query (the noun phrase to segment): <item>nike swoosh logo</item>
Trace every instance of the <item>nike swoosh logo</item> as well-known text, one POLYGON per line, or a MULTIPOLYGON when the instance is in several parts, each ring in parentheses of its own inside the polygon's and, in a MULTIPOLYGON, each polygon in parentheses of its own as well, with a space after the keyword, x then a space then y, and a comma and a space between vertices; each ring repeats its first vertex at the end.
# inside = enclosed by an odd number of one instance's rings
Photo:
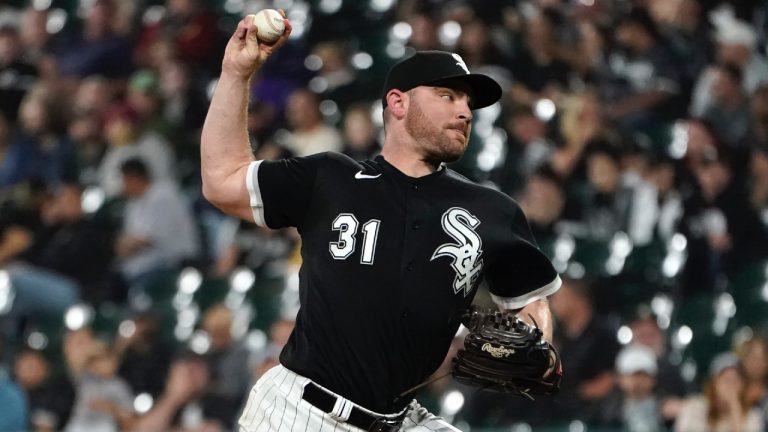
POLYGON ((355 173, 355 178, 358 179, 372 179, 377 178, 381 176, 381 173, 380 173, 376 175, 367 175, 362 173, 362 171, 355 173))

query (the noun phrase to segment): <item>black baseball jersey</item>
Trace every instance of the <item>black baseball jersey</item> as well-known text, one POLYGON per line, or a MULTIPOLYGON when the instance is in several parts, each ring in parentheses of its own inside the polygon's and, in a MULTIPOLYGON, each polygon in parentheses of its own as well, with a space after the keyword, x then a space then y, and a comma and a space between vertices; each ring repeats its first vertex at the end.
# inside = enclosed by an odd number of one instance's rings
POLYGON ((479 282, 484 278, 496 303, 514 310, 557 291, 561 281, 548 259, 536 247, 525 217, 516 203, 503 193, 475 184, 446 167, 426 176, 412 179, 380 157, 360 163, 338 153, 324 153, 302 158, 251 163, 246 179, 256 223, 273 228, 296 226, 302 238, 300 281, 300 306, 295 329, 280 356, 281 364, 358 404, 380 414, 400 411, 411 399, 396 396, 427 378, 441 364, 460 323, 461 314, 471 303, 479 282))

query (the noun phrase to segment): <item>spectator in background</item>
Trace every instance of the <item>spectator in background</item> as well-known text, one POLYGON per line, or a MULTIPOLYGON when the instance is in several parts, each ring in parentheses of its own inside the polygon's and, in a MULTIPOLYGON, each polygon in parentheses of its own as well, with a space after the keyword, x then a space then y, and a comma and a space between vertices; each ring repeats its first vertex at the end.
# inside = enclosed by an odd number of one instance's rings
POLYGON ((739 359, 743 370, 745 381, 745 401, 748 407, 757 407, 765 413, 765 409, 768 408, 768 341, 762 336, 756 335, 735 346, 735 352, 739 359))
POLYGON ((141 130, 136 112, 124 105, 117 105, 111 107, 104 115, 104 134, 108 147, 101 161, 99 168, 99 184, 107 197, 111 198, 120 194, 122 187, 120 167, 127 160, 134 158, 141 158, 147 165, 148 171, 154 181, 160 183, 175 183, 175 165, 171 146, 163 137, 158 134, 141 130))
MULTIPOLYGON (((3 363, 0 363, 0 431, 7 432, 14 432, 26 430, 28 426, 27 420, 29 413, 28 403, 23 392, 16 383, 12 381, 3 363)), ((2 358, 3 352, 3 339, 0 337, 0 358, 2 358)))
POLYGON ((693 83, 700 74, 712 60, 714 49, 711 31, 704 17, 704 10, 701 0, 683 0, 676 2, 671 2, 663 0, 651 0, 649 4, 649 12, 667 41, 673 45, 675 52, 682 56, 681 67, 684 73, 684 91, 688 96, 692 90, 693 83))
POLYGON ((744 376, 737 357, 731 353, 721 353, 713 359, 710 365, 709 375, 702 394, 691 396, 684 404, 674 427, 674 432, 700 432, 704 431, 719 432, 758 432, 763 431, 763 417, 759 411, 746 404, 744 392, 745 386, 744 376))
POLYGON ((76 330, 67 331, 64 335, 62 343, 62 351, 66 373, 72 378, 82 375, 85 371, 87 361, 90 354, 93 350, 93 347, 97 342, 92 330, 87 327, 83 327, 76 330))
POLYGON ((565 218, 572 218, 576 223, 573 227, 573 233, 591 240, 603 242, 608 241, 618 232, 627 230, 633 194, 632 189, 621 184, 620 149, 607 141, 593 141, 587 148, 585 157, 587 176, 587 181, 580 193, 572 197, 569 205, 571 214, 565 218))
POLYGON ((622 149, 620 157, 621 181, 622 185, 633 190, 633 194, 637 195, 637 191, 648 184, 646 180, 656 153, 652 150, 650 142, 642 136, 638 136, 638 140, 625 143, 625 148, 622 149))
POLYGON ((659 411, 666 425, 671 427, 681 409, 683 398, 689 393, 689 386, 683 378, 679 367, 674 365, 670 360, 665 332, 660 328, 656 316, 647 311, 640 307, 638 315, 627 324, 632 332, 632 342, 650 349, 654 355, 657 372, 655 393, 659 400, 659 411))
POLYGON ((284 316, 276 321, 270 326, 269 333, 269 340, 266 346, 260 351, 253 352, 249 361, 251 368, 251 384, 256 383, 261 376, 273 367, 278 365, 280 353, 289 340, 295 326, 294 314, 289 318, 284 316))
POLYGON ((556 145, 549 137, 547 123, 535 115, 534 111, 528 107, 520 107, 509 112, 505 119, 505 128, 508 132, 509 140, 509 153, 505 167, 517 173, 524 179, 549 162, 556 149, 556 145))
POLYGON ((113 0, 97 0, 84 6, 84 19, 81 31, 67 34, 62 34, 53 42, 52 53, 54 54, 58 72, 66 77, 80 78, 90 75, 101 75, 111 78, 120 78, 128 76, 131 72, 132 66, 129 41, 116 33, 114 25, 116 8, 113 0))
POLYGON ((715 159, 703 159, 693 171, 699 192, 685 199, 683 216, 681 220, 681 231, 688 240, 688 263, 686 267, 685 292, 711 292, 718 274, 732 275, 741 268, 765 256, 765 232, 759 218, 750 205, 746 191, 741 183, 734 180, 734 175, 730 164, 719 155, 709 155, 715 159))
POLYGON ((320 110, 318 97, 310 91, 305 89, 298 89, 291 93, 288 99, 285 113, 290 130, 285 142, 284 146, 296 156, 301 157, 327 151, 340 151, 342 147, 342 138, 336 129, 326 124, 320 110))
MULTIPOLYGON (((277 145, 274 141, 275 130, 279 123, 279 114, 276 106, 271 103, 258 100, 250 100, 248 108, 247 127, 252 151, 255 152, 268 145, 277 145)), ((283 146, 281 151, 287 154, 291 152, 283 146)))
MULTIPOLYGON (((742 82, 746 92, 751 93, 764 84, 768 83, 768 60, 758 52, 757 37, 753 28, 746 22, 730 17, 715 22, 716 57, 717 62, 733 64, 742 71, 742 82)), ((715 77, 714 69, 710 67, 701 72, 694 87, 693 99, 690 108, 690 113, 694 116, 701 116, 705 111, 707 106, 711 105, 712 94, 710 90, 715 77)))
POLYGON ((642 174, 642 179, 634 189, 628 232, 635 245, 640 246, 647 245, 655 241, 667 241, 675 234, 682 214, 682 196, 679 190, 679 181, 677 171, 678 163, 663 153, 651 155, 647 168, 642 174))
MULTIPOLYGON (((176 130, 185 132, 191 136, 196 136, 203 123, 206 113, 205 109, 208 102, 205 94, 195 81, 188 64, 178 58, 174 58, 168 62, 164 64, 160 71, 159 84, 159 90, 164 102, 162 111, 164 119, 176 130)), ((186 144, 191 146, 191 142, 186 144)))
POLYGON ((536 406, 547 407, 542 413, 547 412, 551 421, 552 416, 562 421, 577 419, 591 423, 599 416, 599 408, 605 397, 609 394, 616 384, 614 366, 616 355, 619 349, 615 330, 604 320, 595 315, 593 298, 594 288, 588 280, 582 279, 563 278, 563 286, 550 300, 553 315, 559 324, 556 330, 554 345, 558 347, 563 360, 563 374, 569 378, 562 382, 561 391, 556 401, 552 403, 542 400, 537 402, 536 406))
POLYGON ((228 276, 237 266, 244 266, 252 270, 258 275, 270 275, 277 271, 275 265, 279 266, 292 253, 297 242, 297 236, 289 230, 271 230, 242 221, 229 220, 222 228, 219 239, 225 246, 216 258, 214 265, 214 274, 224 277, 228 276))
POLYGON ((160 336, 161 331, 157 316, 151 312, 137 313, 131 320, 134 326, 133 332, 126 334, 120 333, 115 342, 114 350, 119 359, 119 366, 118 373, 128 384, 134 394, 149 393, 154 399, 161 395, 168 372, 168 368, 172 358, 172 349, 160 336))
POLYGON ((616 359, 616 372, 618 376, 618 384, 613 396, 607 399, 602 411, 601 424, 628 432, 660 432, 665 430, 662 425, 660 411, 660 403, 654 391, 657 383, 657 368, 655 355, 651 349, 642 345, 632 344, 622 348, 616 359))
POLYGON ((172 141, 177 159, 178 177, 183 185, 190 182, 197 183, 199 179, 199 146, 197 142, 205 116, 208 104, 208 100, 202 85, 197 82, 189 65, 177 57, 172 57, 161 66, 159 74, 159 92, 163 102, 161 116, 168 129, 175 131, 175 136, 172 141))
POLYGON ((750 132, 746 138, 748 147, 763 146, 768 148, 768 85, 764 85, 757 89, 752 94, 750 103, 751 113, 751 123, 750 132))
POLYGON ((15 7, 8 4, 7 0, 0 0, 0 27, 2 27, 9 24, 13 24, 17 23, 21 15, 20 11, 15 7))
POLYGON ((435 12, 425 7, 420 10, 417 10, 410 13, 404 14, 412 30, 411 34, 408 40, 408 45, 416 51, 427 50, 436 50, 441 49, 441 45, 439 41, 438 32, 439 21, 435 18, 435 12))
POLYGON ((583 161, 585 149, 590 142, 602 139, 607 139, 610 135, 606 126, 597 93, 590 91, 573 94, 563 100, 563 111, 559 121, 559 131, 565 144, 555 150, 549 163, 551 167, 558 177, 566 181, 576 178, 576 172, 583 161))
POLYGON ((742 73, 738 66, 728 63, 720 63, 712 68, 713 77, 710 90, 711 96, 711 102, 704 110, 702 118, 711 124, 715 132, 729 148, 734 149, 743 142, 749 131, 751 121, 749 101, 743 88, 742 73))
MULTIPOLYGON (((357 72, 352 66, 349 53, 344 40, 318 42, 311 53, 319 59, 321 65, 312 82, 317 84, 317 93, 322 94, 324 98, 333 100, 345 108, 349 98, 355 98, 355 84, 359 78, 357 72)), ((309 88, 316 89, 311 84, 309 88)))
POLYGON ((89 110, 79 111, 77 110, 72 113, 67 126, 67 135, 74 145, 76 156, 76 161, 79 171, 76 181, 86 186, 97 186, 99 182, 99 167, 106 151, 107 146, 103 136, 102 122, 99 113, 95 111, 89 110))
POLYGON ((749 181, 748 185, 749 191, 749 199, 753 210, 758 213, 763 226, 768 230, 768 146, 760 144, 752 148, 751 153, 749 172, 749 181))
POLYGON ((556 29, 559 16, 553 9, 542 9, 526 18, 523 42, 522 48, 513 55, 511 66, 513 83, 509 93, 512 104, 519 104, 533 106, 538 99, 544 97, 556 100, 562 89, 567 88, 570 66, 557 55, 562 49, 557 38, 556 29))
POLYGON ((202 400, 210 379, 210 373, 207 362, 200 356, 190 352, 185 352, 178 356, 171 364, 167 380, 162 394, 155 402, 151 410, 137 420, 129 430, 138 432, 151 431, 165 431, 188 432, 196 431, 221 432, 228 430, 219 421, 208 418, 202 406, 202 400))
POLYGON ((139 159, 129 159, 121 165, 124 195, 128 201, 126 205, 122 228, 115 243, 115 251, 120 272, 130 287, 137 285, 139 288, 159 272, 176 268, 185 260, 194 259, 199 252, 198 235, 196 226, 189 206, 172 183, 153 180, 144 162, 139 159))
POLYGON ((76 432, 93 431, 106 432, 123 430, 132 424, 133 418, 133 396, 127 383, 121 378, 116 375, 117 367, 117 358, 111 348, 97 340, 91 339, 82 358, 82 372, 74 376, 76 391, 76 397, 71 416, 69 421, 63 430, 67 432, 76 432))
POLYGON ((205 2, 198 0, 165 0, 166 13, 160 21, 148 24, 140 31, 137 41, 134 46, 134 58, 137 64, 145 67, 150 66, 150 53, 155 43, 167 41, 171 52, 175 53, 185 62, 195 67, 208 68, 217 63, 214 59, 220 38, 220 34, 216 26, 217 16, 205 6, 205 2))
POLYGON ((159 89, 159 80, 157 74, 151 70, 143 69, 133 73, 130 78, 128 84, 126 98, 126 105, 138 116, 138 127, 141 132, 145 134, 154 134, 158 135, 167 141, 173 141, 176 132, 162 115, 163 103, 159 89))
POLYGON ((752 97, 751 104, 752 119, 750 132, 744 145, 750 149, 750 156, 748 170, 749 174, 747 182, 749 191, 749 198, 753 209, 759 214, 764 226, 768 226, 768 86, 764 86, 755 91, 752 97))
MULTIPOLYGON (((32 191, 33 197, 24 205, 16 203, 17 208, 3 208, 0 214, 0 264, 10 279, 12 290, 4 296, 11 295, 10 311, 5 319, 6 323, 1 331, 7 336, 19 335, 25 320, 34 322, 42 318, 60 319, 65 310, 79 300, 79 285, 75 279, 58 271, 58 269, 44 267, 40 264, 46 259, 38 253, 46 250, 47 240, 46 230, 50 228, 48 216, 43 217, 41 213, 49 213, 54 201, 58 201, 61 197, 50 199, 45 187, 32 191)), ((84 260, 74 264, 71 260, 78 261, 82 257, 68 256, 59 265, 66 263, 70 264, 87 266, 92 265, 84 260)), ((93 237, 87 239, 66 239, 75 244, 81 242, 87 244, 93 237)), ((67 244, 60 247, 66 248, 67 244)))
POLYGON ((37 87, 27 93, 19 109, 20 129, 12 135, 0 166, 0 187, 7 187, 26 180, 40 180, 47 184, 52 184, 64 180, 76 178, 77 168, 75 164, 76 158, 74 149, 71 142, 65 137, 59 134, 54 127, 54 112, 52 102, 48 97, 46 87, 37 87))
POLYGON ((460 55, 470 69, 474 71, 483 70, 485 74, 490 72, 489 68, 504 73, 508 75, 504 68, 509 65, 509 60, 495 43, 489 30, 489 24, 479 18, 475 17, 462 24, 462 30, 455 47, 455 52, 460 55))
POLYGON ((604 99, 607 103, 605 110, 606 116, 615 122, 621 132, 629 136, 637 132, 642 132, 649 128, 658 127, 662 122, 680 114, 683 108, 675 105, 675 99, 680 93, 680 76, 678 63, 674 54, 663 40, 656 26, 645 9, 637 8, 621 18, 614 28, 614 38, 617 46, 609 54, 610 81, 606 82, 604 99))
POLYGON ((137 67, 149 69, 157 71, 162 70, 163 66, 169 63, 172 59, 178 58, 178 54, 175 51, 175 45, 171 36, 162 36, 151 43, 148 50, 146 59, 143 60, 137 63, 137 67))
POLYGON ((519 205, 527 216, 533 236, 543 251, 552 259, 554 255, 553 247, 557 234, 556 226, 561 217, 565 202, 565 195, 560 180, 548 169, 544 168, 533 173, 528 179, 522 193, 518 199, 519 205))
POLYGON ((607 38, 602 26, 588 19, 580 19, 577 25, 577 32, 578 39, 575 46, 570 48, 578 57, 578 61, 571 63, 577 77, 584 82, 590 82, 596 80, 596 75, 605 65, 606 58, 605 58, 607 38))
POLYGON ((47 23, 49 15, 49 9, 37 9, 33 3, 25 8, 22 13, 19 27, 20 35, 24 53, 26 59, 34 64, 40 66, 41 60, 45 62, 46 53, 50 47, 52 36, 47 29, 47 23))
POLYGON ((33 234, 39 230, 42 223, 40 219, 41 208, 47 197, 47 188, 39 182, 27 182, 9 190, 17 195, 13 198, 0 203, 0 266, 5 267, 11 265, 14 261, 22 259, 33 240, 33 234))
MULTIPOLYGON (((63 183, 52 190, 51 195, 44 204, 41 211, 42 226, 34 235, 34 240, 25 254, 26 260, 32 267, 27 267, 27 272, 40 272, 63 278, 69 278, 77 285, 80 296, 95 304, 114 298, 114 293, 110 292, 108 268, 111 261, 110 240, 112 235, 106 229, 87 218, 82 208, 82 187, 75 183, 63 183)), ((41 297, 54 299, 48 281, 39 287, 41 297)))
POLYGON ((344 116, 342 132, 344 140, 343 153, 358 161, 371 159, 380 152, 381 146, 377 134, 377 130, 373 122, 369 106, 362 104, 356 104, 348 108, 344 116))
POLYGON ((95 112, 102 113, 108 109, 114 98, 115 86, 111 80, 99 75, 90 75, 81 79, 73 96, 72 107, 73 111, 78 112, 95 112))
POLYGON ((210 349, 204 356, 209 365, 210 379, 204 399, 204 408, 209 418, 215 419, 228 428, 235 428, 234 422, 248 392, 249 384, 248 351, 242 341, 234 339, 233 334, 234 315, 232 311, 222 304, 216 304, 207 310, 202 320, 202 328, 210 338, 211 344, 210 349))
POLYGON ((32 87, 37 78, 37 71, 35 67, 25 61, 23 48, 19 35, 18 29, 8 24, 0 24, 0 77, 4 77, 0 81, 0 113, 11 122, 16 122, 20 105, 25 95, 32 87))
POLYGON ((30 414, 29 421, 32 432, 51 432, 63 430, 69 419, 75 397, 75 391, 71 382, 64 376, 57 376, 45 352, 29 349, 25 349, 17 355, 14 365, 14 376, 16 381, 25 392, 29 405, 30 414))
POLYGON ((4 161, 6 152, 7 152, 10 141, 11 133, 11 125, 2 113, 0 113, 0 167, 4 166, 4 161))
POLYGON ((683 120, 678 123, 685 132, 685 152, 682 161, 684 165, 678 172, 685 187, 695 187, 695 182, 694 173, 699 166, 710 161, 718 158, 720 154, 727 152, 727 148, 722 144, 709 123, 702 119, 693 117, 683 120))

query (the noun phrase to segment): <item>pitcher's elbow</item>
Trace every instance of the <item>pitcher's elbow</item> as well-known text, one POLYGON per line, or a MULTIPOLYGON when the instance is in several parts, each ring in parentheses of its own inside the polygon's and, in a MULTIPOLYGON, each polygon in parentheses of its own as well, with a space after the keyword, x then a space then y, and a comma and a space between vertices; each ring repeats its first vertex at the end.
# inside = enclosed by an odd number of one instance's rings
POLYGON ((212 181, 208 180, 207 181, 204 176, 202 184, 202 194, 205 200, 218 207, 221 200, 221 194, 216 188, 212 181))

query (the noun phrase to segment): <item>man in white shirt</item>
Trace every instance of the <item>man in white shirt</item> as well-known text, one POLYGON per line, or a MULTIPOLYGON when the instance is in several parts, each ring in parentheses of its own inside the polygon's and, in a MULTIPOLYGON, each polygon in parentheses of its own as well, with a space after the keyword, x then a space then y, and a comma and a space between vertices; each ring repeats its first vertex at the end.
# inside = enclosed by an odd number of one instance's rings
POLYGON ((145 164, 141 159, 129 159, 122 164, 123 192, 127 199, 122 229, 116 242, 115 249, 121 272, 129 284, 139 282, 142 278, 156 271, 171 268, 178 265, 185 259, 195 257, 199 250, 197 230, 190 209, 173 183, 169 182, 152 182, 145 164))

